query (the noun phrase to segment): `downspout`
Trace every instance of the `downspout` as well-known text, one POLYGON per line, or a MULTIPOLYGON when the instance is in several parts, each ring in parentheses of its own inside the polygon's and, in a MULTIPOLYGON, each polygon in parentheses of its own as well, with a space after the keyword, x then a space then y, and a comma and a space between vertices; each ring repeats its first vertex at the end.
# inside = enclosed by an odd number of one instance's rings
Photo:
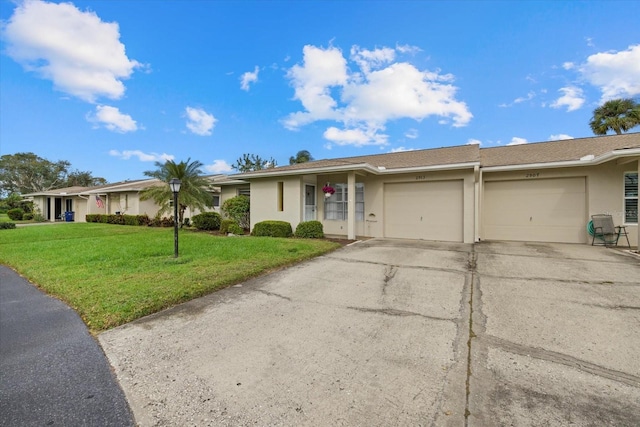
POLYGON ((356 238, 355 228, 356 224, 355 218, 356 190, 355 182, 356 180, 355 171, 348 172, 348 186, 347 190, 348 194, 348 201, 347 206, 348 210, 347 215, 347 238, 350 240, 355 240, 356 238))
POLYGON ((475 165, 474 168, 474 242, 479 242, 480 240, 479 223, 480 225, 480 200, 482 172, 479 165, 475 165))

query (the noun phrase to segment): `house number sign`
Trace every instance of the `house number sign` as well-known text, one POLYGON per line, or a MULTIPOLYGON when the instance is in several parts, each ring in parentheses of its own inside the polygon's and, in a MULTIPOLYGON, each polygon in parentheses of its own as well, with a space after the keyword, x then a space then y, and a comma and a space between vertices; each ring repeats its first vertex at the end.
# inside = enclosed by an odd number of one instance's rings
POLYGON ((427 177, 423 175, 418 175, 420 176, 416 176, 416 180, 426 180, 427 178, 427 177))
POLYGON ((525 174, 525 178, 536 178, 540 177, 540 173, 538 172, 534 173, 529 173, 525 174))

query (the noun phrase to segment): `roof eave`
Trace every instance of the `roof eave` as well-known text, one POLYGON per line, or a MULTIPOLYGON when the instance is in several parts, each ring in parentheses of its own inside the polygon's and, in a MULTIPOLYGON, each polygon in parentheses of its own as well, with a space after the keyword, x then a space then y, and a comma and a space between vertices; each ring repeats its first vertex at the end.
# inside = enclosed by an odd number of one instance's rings
POLYGON ((369 172, 375 175, 382 175, 404 173, 450 170, 455 170, 473 168, 480 165, 479 161, 474 162, 470 162, 450 164, 446 164, 398 168, 392 168, 376 167, 367 163, 314 168, 300 169, 278 172, 274 172, 254 173, 248 176, 236 175, 237 177, 247 181, 257 178, 262 178, 284 176, 319 174, 354 171, 364 171, 369 172))
POLYGON ((577 167, 598 165, 617 158, 640 156, 640 148, 632 148, 628 149, 614 150, 592 159, 562 161, 556 162, 534 163, 514 165, 506 165, 482 167, 483 172, 494 172, 518 170, 533 169, 544 169, 568 167, 577 167))

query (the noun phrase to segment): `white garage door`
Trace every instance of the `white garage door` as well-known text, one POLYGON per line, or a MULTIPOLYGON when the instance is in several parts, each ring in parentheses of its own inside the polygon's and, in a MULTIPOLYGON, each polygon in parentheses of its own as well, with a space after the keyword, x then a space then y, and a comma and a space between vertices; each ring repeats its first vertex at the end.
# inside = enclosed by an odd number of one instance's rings
POLYGON ((485 182, 482 214, 483 228, 483 239, 496 240, 580 243, 586 243, 586 220, 585 177, 572 178, 504 181, 485 182))
POLYGON ((385 237, 463 242, 463 180, 452 180, 450 181, 440 181, 409 183, 390 183, 384 185, 384 223, 385 237))

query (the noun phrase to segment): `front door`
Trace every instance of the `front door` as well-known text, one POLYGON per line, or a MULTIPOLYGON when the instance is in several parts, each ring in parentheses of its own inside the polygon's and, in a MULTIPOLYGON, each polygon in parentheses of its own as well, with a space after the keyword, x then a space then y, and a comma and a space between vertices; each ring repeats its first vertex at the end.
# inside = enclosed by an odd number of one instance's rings
POLYGON ((62 198, 58 198, 56 197, 54 201, 54 216, 55 220, 64 220, 64 217, 62 211, 62 198))
POLYGON ((304 221, 309 221, 316 220, 316 209, 317 211, 316 202, 316 186, 307 184, 305 186, 305 204, 304 221))

